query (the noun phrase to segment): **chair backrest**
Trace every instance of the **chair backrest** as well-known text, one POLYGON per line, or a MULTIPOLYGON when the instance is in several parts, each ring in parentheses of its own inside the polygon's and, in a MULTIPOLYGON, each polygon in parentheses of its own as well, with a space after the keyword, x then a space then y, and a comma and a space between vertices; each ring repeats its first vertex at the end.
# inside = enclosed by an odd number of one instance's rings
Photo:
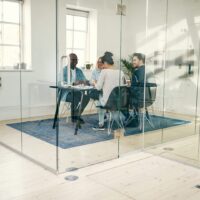
POLYGON ((118 111, 126 109, 128 105, 129 95, 129 90, 127 86, 117 86, 119 87, 115 87, 112 91, 105 106, 103 106, 107 109, 114 111, 118 111))
POLYGON ((157 85, 156 83, 146 83, 144 87, 144 84, 136 85, 134 87, 131 91, 131 96, 133 104, 134 104, 139 108, 143 108, 144 106, 144 90, 145 92, 145 107, 149 107, 150 106, 154 103, 156 99, 157 85), (145 86, 145 91, 144 89, 145 86))

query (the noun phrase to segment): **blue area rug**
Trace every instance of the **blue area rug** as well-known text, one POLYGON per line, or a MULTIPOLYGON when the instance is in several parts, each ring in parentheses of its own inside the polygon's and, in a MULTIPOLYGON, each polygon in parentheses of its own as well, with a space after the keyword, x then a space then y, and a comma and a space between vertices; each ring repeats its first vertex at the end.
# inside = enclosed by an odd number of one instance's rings
MULTIPOLYGON (((70 122, 67 124, 65 119, 60 119, 59 124, 59 131, 58 136, 59 140, 58 142, 58 146, 64 149, 95 143, 113 139, 113 134, 107 136, 107 130, 103 131, 95 131, 91 128, 98 123, 98 115, 86 115, 82 117, 85 121, 85 124, 82 125, 82 129, 79 128, 78 135, 74 135, 74 128, 75 128, 74 124, 70 122)), ((52 128, 53 123, 53 119, 47 119, 45 120, 31 121, 20 123, 6 124, 9 126, 32 136, 42 140, 51 144, 56 145, 56 130, 52 128)), ((175 126, 190 123, 190 121, 176 119, 159 116, 151 116, 152 121, 155 127, 151 128, 149 124, 145 121, 145 132, 175 126)), ((141 133, 139 128, 130 127, 126 129, 125 136, 141 133)))

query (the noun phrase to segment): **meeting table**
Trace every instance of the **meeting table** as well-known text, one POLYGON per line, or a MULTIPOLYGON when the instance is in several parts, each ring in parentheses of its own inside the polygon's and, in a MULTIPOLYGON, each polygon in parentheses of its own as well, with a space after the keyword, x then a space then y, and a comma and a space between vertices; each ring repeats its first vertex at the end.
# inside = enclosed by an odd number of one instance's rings
POLYGON ((57 96, 56 109, 54 117, 53 128, 54 130, 58 124, 58 118, 60 105, 62 97, 65 92, 72 92, 77 91, 81 93, 81 98, 78 109, 79 109, 79 116, 76 122, 74 135, 77 135, 78 131, 81 127, 80 119, 81 115, 81 111, 83 98, 84 95, 88 95, 92 90, 96 90, 95 89, 93 86, 81 85, 75 85, 77 86, 64 84, 62 85, 50 86, 50 88, 58 89, 57 90, 57 96))

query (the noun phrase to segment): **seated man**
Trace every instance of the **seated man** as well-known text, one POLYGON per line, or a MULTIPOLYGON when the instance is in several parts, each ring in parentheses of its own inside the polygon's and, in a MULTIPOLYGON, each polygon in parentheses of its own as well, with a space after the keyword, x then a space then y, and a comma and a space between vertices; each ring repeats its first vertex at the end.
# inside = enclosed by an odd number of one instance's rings
POLYGON ((143 88, 139 90, 138 87, 139 86, 144 86, 145 72, 145 55, 144 55, 140 53, 134 53, 133 56, 133 63, 132 61, 133 66, 135 69, 134 73, 132 77, 131 86, 131 92, 136 98, 133 99, 133 104, 135 104, 136 108, 135 108, 137 111, 137 97, 143 95, 144 95, 144 88, 143 88))
MULTIPOLYGON (((81 69, 77 68, 76 66, 78 62, 78 59, 76 54, 72 53, 69 56, 70 60, 70 64, 71 82, 73 85, 84 84, 88 84, 88 82, 85 77, 81 69)), ((73 91, 65 94, 65 99, 63 99, 67 102, 71 102, 71 120, 73 123, 76 122, 79 116, 79 103, 81 99, 81 92, 77 91, 73 91)), ((90 99, 88 96, 84 94, 82 102, 80 114, 81 114, 87 105, 90 99)), ((68 73, 67 66, 65 66, 63 70, 63 80, 66 82, 68 82, 68 73)), ((81 118, 80 117, 80 122, 84 123, 83 119, 81 118)))
MULTIPOLYGON (((138 105, 138 98, 144 95, 144 88, 138 86, 142 86, 144 85, 145 73, 145 55, 140 53, 134 53, 133 55, 132 66, 135 68, 134 73, 132 76, 131 86, 130 91, 131 95, 130 106, 134 106, 135 111, 138 113, 139 110, 138 105)), ((138 125, 138 115, 135 115, 135 119, 133 120, 134 119, 130 117, 129 113, 125 113, 126 117, 125 126, 128 126, 131 122, 131 125, 136 126, 138 125)))
POLYGON ((131 126, 138 126, 139 124, 139 118, 138 120, 139 110, 140 108, 144 107, 144 102, 145 104, 145 106, 151 102, 153 101, 152 96, 149 85, 150 86, 155 88, 156 85, 155 80, 154 74, 151 72, 146 73, 146 81, 145 78, 145 55, 140 53, 134 53, 133 56, 133 67, 135 68, 134 73, 132 77, 131 86, 130 90, 131 96, 130 105, 132 106, 135 113, 134 117, 128 118, 132 120, 131 121, 129 120, 125 121, 128 123, 124 125, 129 125, 127 124, 131 123, 131 126), (144 100, 144 90, 145 92, 145 103, 144 100))

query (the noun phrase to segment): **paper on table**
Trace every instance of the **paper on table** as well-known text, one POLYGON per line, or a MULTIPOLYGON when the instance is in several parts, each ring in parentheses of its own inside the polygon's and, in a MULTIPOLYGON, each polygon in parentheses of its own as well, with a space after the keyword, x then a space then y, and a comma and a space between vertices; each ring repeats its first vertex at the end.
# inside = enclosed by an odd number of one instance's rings
POLYGON ((79 85, 75 85, 77 86, 72 86, 73 88, 80 89, 90 89, 95 88, 93 86, 79 85))

